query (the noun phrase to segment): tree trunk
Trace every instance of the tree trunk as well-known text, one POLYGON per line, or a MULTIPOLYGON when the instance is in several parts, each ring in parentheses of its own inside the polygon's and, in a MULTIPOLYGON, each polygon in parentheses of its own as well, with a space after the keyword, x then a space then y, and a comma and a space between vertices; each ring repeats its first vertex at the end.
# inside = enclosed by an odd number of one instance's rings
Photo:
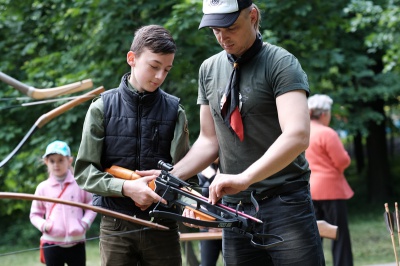
POLYGON ((354 137, 354 154, 356 161, 356 166, 358 175, 359 174, 361 173, 365 166, 364 155, 364 150, 362 142, 362 136, 360 132, 358 131, 356 135, 354 137))
MULTIPOLYGON (((384 200, 387 196, 391 194, 390 185, 390 176, 388 156, 386 134, 385 124, 383 121, 379 124, 372 122, 369 127, 369 134, 367 138, 367 146, 368 170, 367 174, 368 194, 368 198, 373 202, 378 202, 384 200)), ((384 115, 383 108, 383 101, 378 101, 374 103, 374 109, 384 115)))

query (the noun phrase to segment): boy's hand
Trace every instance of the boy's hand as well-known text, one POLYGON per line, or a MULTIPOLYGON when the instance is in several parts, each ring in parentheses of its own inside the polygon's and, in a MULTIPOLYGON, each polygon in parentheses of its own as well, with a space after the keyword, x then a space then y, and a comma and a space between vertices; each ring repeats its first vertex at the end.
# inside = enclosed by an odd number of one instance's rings
POLYGON ((122 192, 123 196, 130 197, 134 202, 135 200, 135 205, 139 207, 143 211, 150 207, 154 203, 161 201, 162 203, 167 204, 166 200, 162 198, 150 188, 149 189, 148 183, 156 179, 158 177, 154 175, 150 176, 143 177, 135 180, 128 180, 124 182, 122 192))
MULTIPOLYGON (((191 210, 187 208, 185 208, 182 214, 183 217, 187 217, 188 218, 200 220, 200 218, 198 217, 196 217, 195 213, 191 210)), ((188 227, 197 228, 205 228, 197 225, 196 225, 188 223, 184 223, 182 224, 188 227)))
POLYGON ((137 170, 135 171, 136 173, 143 177, 153 176, 156 175, 154 176, 159 176, 161 174, 161 170, 158 170, 155 169, 151 170, 141 170, 143 171, 137 170))

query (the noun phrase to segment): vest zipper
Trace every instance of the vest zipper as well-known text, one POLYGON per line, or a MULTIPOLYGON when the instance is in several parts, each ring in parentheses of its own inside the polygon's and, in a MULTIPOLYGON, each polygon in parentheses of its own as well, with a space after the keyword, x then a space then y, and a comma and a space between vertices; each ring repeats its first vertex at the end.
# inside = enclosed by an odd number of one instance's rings
POLYGON ((135 168, 138 169, 139 169, 140 165, 140 158, 141 152, 140 154, 141 148, 141 126, 142 108, 142 96, 139 96, 139 101, 137 115, 137 128, 138 132, 137 143, 137 149, 136 156, 137 158, 136 162, 137 164, 135 168))
POLYGON ((159 133, 158 128, 159 127, 155 126, 153 132, 152 143, 153 141, 153 151, 157 152, 158 151, 158 147, 159 133))

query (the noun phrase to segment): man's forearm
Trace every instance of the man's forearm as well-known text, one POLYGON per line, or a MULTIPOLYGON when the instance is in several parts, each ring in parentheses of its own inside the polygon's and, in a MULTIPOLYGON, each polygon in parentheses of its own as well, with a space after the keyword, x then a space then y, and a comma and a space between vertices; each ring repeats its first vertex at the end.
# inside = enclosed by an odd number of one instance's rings
POLYGON ((203 170, 209 166, 218 156, 218 144, 200 137, 193 145, 189 151, 184 158, 174 165, 174 169, 170 172, 181 179, 186 180, 190 178, 203 170))

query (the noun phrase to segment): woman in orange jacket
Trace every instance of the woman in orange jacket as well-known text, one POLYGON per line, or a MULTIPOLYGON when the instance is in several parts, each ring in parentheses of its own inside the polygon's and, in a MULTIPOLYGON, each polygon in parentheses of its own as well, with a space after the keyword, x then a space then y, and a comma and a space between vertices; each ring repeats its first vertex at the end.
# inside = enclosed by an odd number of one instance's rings
POLYGON ((346 200, 350 199, 354 194, 344 175, 344 171, 350 164, 351 160, 340 139, 336 131, 329 127, 331 116, 331 106, 333 101, 329 96, 316 94, 308 99, 308 103, 311 121, 310 126, 310 144, 305 154, 311 170, 310 182, 311 194, 315 209, 317 220, 325 220, 330 223, 338 226, 338 239, 332 241, 332 247, 333 261, 335 266, 353 266, 353 260, 348 222, 346 200))

